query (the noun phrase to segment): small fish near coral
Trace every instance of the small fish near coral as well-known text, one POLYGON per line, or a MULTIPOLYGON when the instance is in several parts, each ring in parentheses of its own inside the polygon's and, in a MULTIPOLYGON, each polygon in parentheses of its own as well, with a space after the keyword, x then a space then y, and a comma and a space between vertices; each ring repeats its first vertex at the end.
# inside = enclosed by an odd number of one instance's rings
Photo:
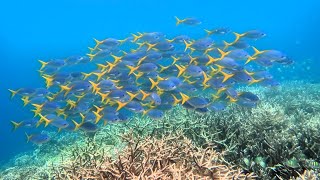
MULTIPOLYGON (((229 28, 219 27, 217 28, 207 28, 197 34, 203 34, 202 38, 192 38, 185 34, 180 34, 176 36, 159 32, 132 33, 132 35, 123 39, 109 38, 100 40, 94 39, 95 44, 91 47, 86 55, 80 56, 72 56, 62 59, 40 60, 40 76, 44 79, 45 87, 33 88, 22 88, 14 90, 9 89, 12 98, 20 97, 23 102, 23 106, 33 113, 28 119, 17 121, 11 121, 14 130, 22 128, 33 128, 48 127, 55 128, 59 131, 77 131, 94 132, 109 123, 122 122, 126 121, 132 116, 138 114, 155 119, 161 119, 167 111, 177 106, 181 106, 198 113, 217 112, 225 110, 230 103, 249 108, 253 108, 257 106, 260 100, 258 96, 250 92, 241 92, 236 90, 238 86, 248 86, 253 84, 265 86, 275 86, 279 84, 266 69, 274 64, 284 64, 289 59, 286 54, 277 50, 260 50, 249 44, 254 40, 262 39, 267 35, 259 30, 250 30, 242 33, 234 32, 229 28), (68 69, 83 65, 86 67, 73 72, 68 69), (235 39, 231 42, 227 42, 225 36, 235 39), (89 69, 91 65, 95 69, 89 69), (219 43, 225 45, 220 47, 219 43)), ((188 26, 191 32, 195 26, 204 25, 198 18, 181 18, 175 17, 177 26, 188 26)), ((29 141, 38 145, 49 141, 50 137, 44 134, 27 135, 29 141)))

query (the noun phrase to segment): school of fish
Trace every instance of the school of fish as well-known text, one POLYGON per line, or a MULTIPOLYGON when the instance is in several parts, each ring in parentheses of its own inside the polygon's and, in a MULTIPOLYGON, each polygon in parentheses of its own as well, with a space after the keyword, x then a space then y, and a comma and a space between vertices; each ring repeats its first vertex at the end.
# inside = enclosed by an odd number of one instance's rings
MULTIPOLYGON (((33 128, 52 126, 58 130, 96 132, 100 127, 109 123, 126 121, 134 115, 139 114, 155 119, 161 119, 167 111, 178 105, 199 113, 216 112, 225 110, 229 104, 233 103, 243 107, 254 108, 259 102, 259 97, 250 92, 240 92, 236 90, 239 86, 256 84, 268 87, 280 85, 266 69, 276 63, 290 65, 293 61, 282 52, 277 50, 259 50, 249 43, 267 36, 264 32, 257 30, 252 30, 242 33, 233 32, 228 28, 221 27, 209 30, 205 29, 202 38, 194 39, 184 34, 171 37, 160 32, 134 33, 129 37, 122 39, 109 38, 101 40, 94 39, 95 44, 85 56, 73 56, 63 59, 39 60, 41 65, 39 72, 45 83, 46 87, 40 88, 22 88, 15 90, 9 89, 13 97, 19 96, 25 107, 30 109, 33 113, 30 118, 18 121, 11 121, 14 130, 24 127, 33 128), (233 41, 229 42, 222 40, 226 35, 234 36, 233 41)), ((41 144, 49 141, 50 137, 45 134, 38 133, 30 135, 26 134, 28 140, 36 144, 41 144)), ((195 26, 202 23, 196 18, 190 18, 180 19, 176 17, 176 25, 195 26)))

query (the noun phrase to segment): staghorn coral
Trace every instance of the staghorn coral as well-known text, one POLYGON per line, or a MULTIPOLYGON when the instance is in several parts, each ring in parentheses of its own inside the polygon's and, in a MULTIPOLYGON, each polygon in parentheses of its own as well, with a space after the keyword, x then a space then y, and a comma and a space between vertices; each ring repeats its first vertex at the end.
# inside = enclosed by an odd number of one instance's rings
POLYGON ((69 162, 65 162, 58 167, 53 167, 55 179, 251 179, 255 177, 251 174, 243 175, 239 169, 229 168, 221 162, 222 155, 216 152, 213 147, 209 146, 203 149, 194 146, 190 140, 180 134, 171 134, 160 139, 148 137, 143 140, 135 137, 133 133, 129 133, 122 136, 127 146, 115 159, 107 157, 96 148, 88 150, 74 151, 76 158, 69 162))

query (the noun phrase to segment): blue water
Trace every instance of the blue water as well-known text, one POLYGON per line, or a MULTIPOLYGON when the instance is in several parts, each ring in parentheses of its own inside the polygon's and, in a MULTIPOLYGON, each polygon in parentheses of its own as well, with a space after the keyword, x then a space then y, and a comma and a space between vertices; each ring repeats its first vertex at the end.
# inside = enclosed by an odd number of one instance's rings
POLYGON ((224 1, 206 0, 201 1, 183 0, 172 1, 166 0, 161 1, 139 0, 134 1, 128 0, 124 1, 118 0, 70 0, 66 1, 58 0, 52 1, 18 0, 0 1, 0 15, 1 19, 0 32, 0 52, 1 56, 0 87, 1 110, 0 127, 0 161, 5 161, 18 153, 32 148, 31 143, 27 144, 23 131, 11 132, 10 120, 20 120, 31 115, 19 105, 17 98, 11 102, 7 88, 16 89, 22 87, 36 87, 43 86, 43 81, 36 70, 39 68, 38 59, 62 58, 67 56, 87 53, 87 46, 94 44, 92 38, 102 39, 108 37, 124 38, 135 32, 159 31, 164 33, 185 32, 189 30, 184 27, 176 27, 173 16, 184 17, 192 16, 201 19, 203 23, 197 32, 204 33, 201 29, 205 27, 210 28, 224 26, 229 26, 233 31, 242 32, 252 29, 261 29, 269 35, 260 42, 265 49, 271 48, 278 49, 285 52, 298 62, 302 62, 306 59, 312 59, 312 67, 310 71, 314 71, 313 77, 320 76, 320 74, 315 67, 319 67, 319 52, 320 2, 316 0, 297 1, 299 0, 286 1, 272 0, 258 2, 254 0, 241 1, 233 0, 224 1))

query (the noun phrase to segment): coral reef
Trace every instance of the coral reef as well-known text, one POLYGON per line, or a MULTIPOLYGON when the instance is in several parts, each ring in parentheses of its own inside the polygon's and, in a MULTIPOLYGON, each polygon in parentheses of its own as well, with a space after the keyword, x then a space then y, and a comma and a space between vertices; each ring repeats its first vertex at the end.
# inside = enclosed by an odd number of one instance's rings
POLYGON ((253 174, 243 175, 240 170, 227 167, 223 162, 219 162, 222 158, 220 154, 214 151, 214 147, 209 147, 202 149, 194 146, 191 141, 180 134, 172 134, 159 139, 150 137, 143 139, 135 138, 133 133, 122 135, 122 138, 127 144, 126 148, 114 159, 105 155, 103 151, 96 147, 75 149, 73 157, 71 161, 62 163, 57 167, 53 167, 54 179, 233 179, 241 179, 253 177, 253 174))
POLYGON ((0 179, 69 179, 100 179, 136 179, 140 177, 152 179, 171 179, 175 177, 199 179, 233 179, 244 179, 248 178, 261 179, 318 179, 320 167, 319 163, 320 145, 320 84, 308 84, 304 82, 295 81, 285 83, 277 89, 266 89, 254 87, 246 87, 241 89, 248 89, 258 95, 262 101, 257 108, 249 109, 233 105, 223 112, 203 114, 192 112, 179 107, 173 109, 161 120, 155 121, 145 117, 134 117, 129 122, 116 124, 109 124, 94 134, 86 134, 64 133, 57 135, 54 142, 40 146, 33 152, 15 158, 15 163, 10 163, 6 169, 0 172, 0 179), (34 159, 33 164, 28 164, 29 159, 34 159))

